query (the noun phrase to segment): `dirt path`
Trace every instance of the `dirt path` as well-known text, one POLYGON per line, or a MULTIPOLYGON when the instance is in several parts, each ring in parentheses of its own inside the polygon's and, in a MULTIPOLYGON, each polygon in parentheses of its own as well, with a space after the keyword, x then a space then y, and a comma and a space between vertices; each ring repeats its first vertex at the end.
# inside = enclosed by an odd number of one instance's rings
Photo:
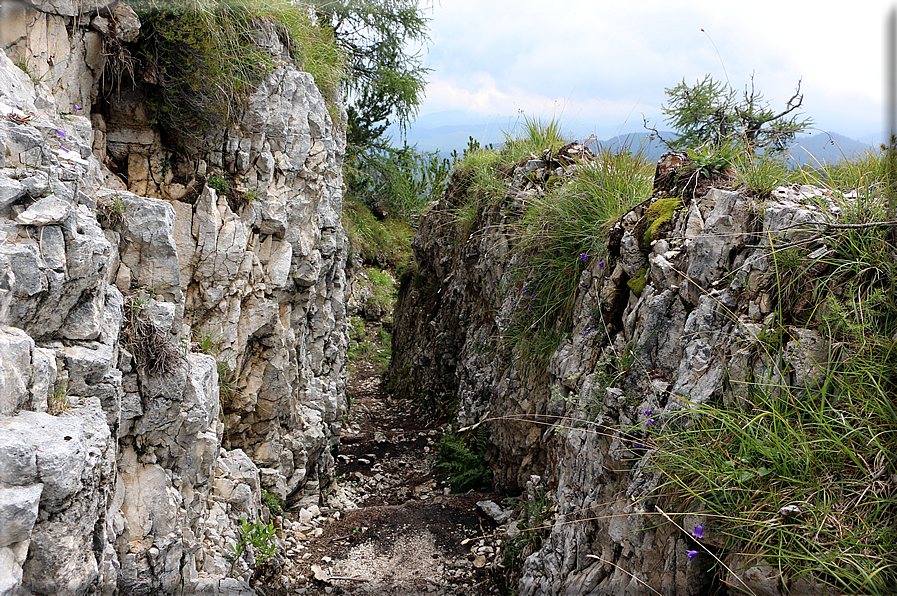
POLYGON ((320 509, 311 521, 308 509, 286 513, 282 531, 288 547, 281 594, 417 595, 422 594, 482 596, 499 593, 495 578, 501 558, 499 542, 486 536, 494 532, 495 523, 480 512, 476 502, 489 499, 499 501, 502 495, 477 493, 455 495, 432 473, 434 449, 440 433, 423 422, 411 403, 385 394, 374 367, 361 365, 346 390, 352 403, 348 427, 342 436, 337 462, 338 481, 344 494, 360 508, 353 510, 320 509))

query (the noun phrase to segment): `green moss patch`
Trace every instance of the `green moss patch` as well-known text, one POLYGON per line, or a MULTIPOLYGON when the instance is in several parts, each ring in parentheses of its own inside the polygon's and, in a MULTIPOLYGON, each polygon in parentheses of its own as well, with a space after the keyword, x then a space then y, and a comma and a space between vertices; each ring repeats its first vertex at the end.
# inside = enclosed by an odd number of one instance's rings
POLYGON ((643 236, 643 242, 645 246, 650 245, 657 230, 664 224, 671 220, 676 210, 681 207, 682 201, 680 197, 667 197, 656 200, 647 210, 645 216, 648 222, 648 226, 643 236))

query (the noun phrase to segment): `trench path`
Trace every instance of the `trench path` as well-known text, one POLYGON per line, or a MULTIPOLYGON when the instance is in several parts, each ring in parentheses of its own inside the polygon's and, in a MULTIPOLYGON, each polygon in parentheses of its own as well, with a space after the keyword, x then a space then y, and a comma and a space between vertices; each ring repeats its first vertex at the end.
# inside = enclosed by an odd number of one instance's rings
POLYGON ((497 586, 501 554, 500 540, 486 536, 495 533, 495 523, 478 509, 476 502, 489 499, 499 503, 502 495, 482 493, 448 494, 448 486, 433 474, 435 446, 441 433, 418 414, 410 401, 396 398, 385 391, 374 366, 360 363, 346 390, 351 404, 347 428, 343 432, 337 460, 337 481, 358 509, 338 512, 322 507, 320 517, 311 523, 317 527, 307 534, 296 511, 286 514, 283 532, 301 546, 288 550, 281 594, 417 595, 421 594, 482 596, 501 593, 497 586))

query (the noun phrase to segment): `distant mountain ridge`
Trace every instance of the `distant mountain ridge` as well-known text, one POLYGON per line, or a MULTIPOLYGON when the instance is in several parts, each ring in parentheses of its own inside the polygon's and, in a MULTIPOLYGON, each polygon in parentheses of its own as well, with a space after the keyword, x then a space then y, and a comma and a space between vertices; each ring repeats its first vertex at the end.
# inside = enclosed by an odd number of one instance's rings
MULTIPOLYGON (((425 115, 410 125, 404 137, 409 145, 416 145, 419 151, 436 152, 447 157, 454 151, 461 153, 467 146, 471 137, 484 146, 490 144, 497 145, 505 140, 506 135, 524 122, 524 117, 496 117, 488 119, 480 115, 461 111, 451 111, 425 115)), ((796 144, 790 150, 791 159, 797 164, 833 162, 846 158, 851 158, 873 148, 872 145, 858 141, 837 133, 816 132, 811 134, 798 136, 796 144)), ((627 145, 634 151, 642 149, 649 160, 656 160, 667 150, 660 140, 655 138, 638 123, 626 123, 618 127, 579 125, 567 131, 570 137, 580 141, 593 139, 602 145, 616 146, 627 145)), ((398 143, 403 136, 401 131, 395 124, 386 132, 398 143)), ((671 131, 659 131, 666 139, 676 136, 671 131)))

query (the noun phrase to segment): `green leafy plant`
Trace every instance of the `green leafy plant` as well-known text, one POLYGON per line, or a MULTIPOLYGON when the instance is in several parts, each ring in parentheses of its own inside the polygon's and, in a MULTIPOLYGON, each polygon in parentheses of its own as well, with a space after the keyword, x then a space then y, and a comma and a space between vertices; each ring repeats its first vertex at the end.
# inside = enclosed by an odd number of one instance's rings
POLYGON ((268 508, 272 515, 278 516, 283 514, 286 502, 277 495, 265 489, 261 489, 261 498, 262 504, 268 508))
POLYGON ((689 166, 699 178, 711 178, 716 174, 721 174, 731 166, 738 151, 734 146, 725 143, 720 145, 715 145, 706 143, 695 149, 688 148, 685 151, 689 159, 689 166))
POLYGON ((228 575, 232 577, 237 562, 243 555, 247 547, 251 547, 256 566, 261 565, 274 556, 277 549, 275 538, 275 529, 272 521, 266 525, 259 522, 251 523, 244 517, 238 531, 239 537, 229 554, 232 564, 228 575))
POLYGON ((469 490, 480 490, 489 488, 492 482, 492 473, 485 462, 485 458, 488 442, 485 426, 480 426, 475 429, 464 433, 448 433, 442 436, 436 447, 438 458, 434 470, 450 484, 453 492, 465 492, 469 490))
POLYGON ((220 193, 228 193, 230 190, 230 185, 228 181, 224 178, 220 176, 212 176, 208 178, 207 183, 208 186, 213 189, 220 193))

